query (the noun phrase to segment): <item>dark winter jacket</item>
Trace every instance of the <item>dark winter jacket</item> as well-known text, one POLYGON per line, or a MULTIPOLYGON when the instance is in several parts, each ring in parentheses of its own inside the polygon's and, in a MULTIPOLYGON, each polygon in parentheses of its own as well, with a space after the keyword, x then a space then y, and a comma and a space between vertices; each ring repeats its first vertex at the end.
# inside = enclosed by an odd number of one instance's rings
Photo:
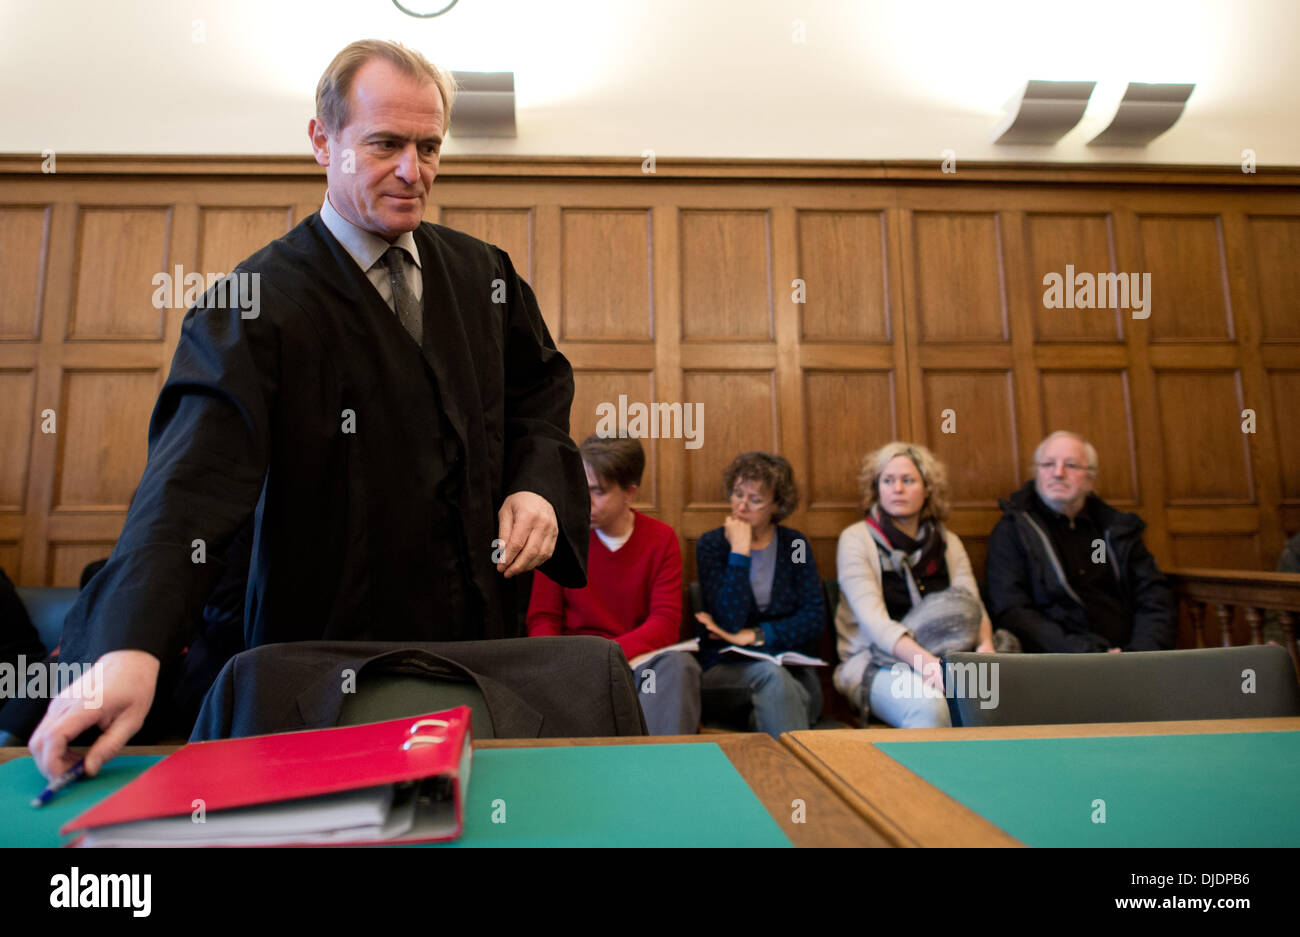
POLYGON ((995 527, 988 543, 987 574, 990 613, 996 626, 1017 634, 1027 651, 1068 652, 1105 651, 1116 645, 1126 651, 1172 649, 1177 639, 1177 615, 1173 595, 1140 535, 1146 524, 1135 514, 1117 511, 1091 493, 1083 509, 1104 533, 1105 557, 1118 579, 1128 626, 1128 639, 1114 645, 1091 627, 1081 599, 1071 585, 1046 529, 1031 512, 1035 493, 1033 481, 999 504, 1005 514, 995 527))

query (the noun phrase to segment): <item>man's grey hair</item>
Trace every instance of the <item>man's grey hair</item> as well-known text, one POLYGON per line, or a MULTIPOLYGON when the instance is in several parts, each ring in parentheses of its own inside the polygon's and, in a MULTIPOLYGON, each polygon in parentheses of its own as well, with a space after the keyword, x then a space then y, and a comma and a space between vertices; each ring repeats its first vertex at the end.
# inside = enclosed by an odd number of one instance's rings
POLYGON ((1084 450, 1090 475, 1095 476, 1099 467, 1098 456, 1095 448, 1087 439, 1076 433, 1064 430, 1059 430, 1051 433, 1040 442, 1034 451, 1033 460, 1033 473, 1037 472, 1038 464, 1041 460, 1043 451, 1049 443, 1058 438, 1064 437, 1075 440, 1081 444, 1084 450))

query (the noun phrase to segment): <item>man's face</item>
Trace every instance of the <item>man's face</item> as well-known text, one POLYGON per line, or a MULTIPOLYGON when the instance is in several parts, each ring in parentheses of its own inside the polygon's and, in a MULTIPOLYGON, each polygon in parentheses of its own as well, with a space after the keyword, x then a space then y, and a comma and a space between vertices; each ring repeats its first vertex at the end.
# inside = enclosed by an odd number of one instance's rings
POLYGON ((1088 467, 1088 461, 1082 442, 1068 437, 1059 437, 1050 441, 1044 448, 1036 468, 1036 488, 1041 499, 1055 510, 1072 517, 1082 506, 1088 494, 1092 491, 1094 478, 1088 467))
POLYGON ((329 199, 335 210, 350 222, 391 242, 420 224, 437 170, 445 121, 441 96, 435 84, 407 75, 383 59, 366 62, 354 75, 349 123, 332 135, 316 117, 308 125, 317 162, 327 168, 329 199))
POLYGON ((639 487, 623 488, 612 482, 598 478, 588 463, 584 462, 590 498, 590 525, 594 528, 605 530, 618 521, 630 506, 639 487))

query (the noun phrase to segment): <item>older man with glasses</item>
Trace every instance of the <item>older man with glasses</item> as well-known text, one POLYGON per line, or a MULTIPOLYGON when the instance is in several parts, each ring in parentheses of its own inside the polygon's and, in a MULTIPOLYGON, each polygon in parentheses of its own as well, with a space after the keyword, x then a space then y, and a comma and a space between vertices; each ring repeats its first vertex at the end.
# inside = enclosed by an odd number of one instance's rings
POLYGON ((1026 651, 1070 652, 1159 650, 1173 648, 1178 630, 1173 595, 1140 535, 1146 524, 1135 514, 1117 511, 1092 492, 1099 465, 1094 447, 1078 434, 1057 430, 1044 439, 1034 452, 1035 478, 1000 504, 1005 514, 993 530, 988 547, 987 572, 990 611, 996 625, 1018 635, 1026 651))

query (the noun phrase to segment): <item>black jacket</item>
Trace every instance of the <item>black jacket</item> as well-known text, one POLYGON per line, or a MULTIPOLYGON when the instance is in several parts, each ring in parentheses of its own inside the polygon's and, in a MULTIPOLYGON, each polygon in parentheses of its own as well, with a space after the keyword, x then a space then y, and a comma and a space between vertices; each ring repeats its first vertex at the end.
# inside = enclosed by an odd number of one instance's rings
MULTIPOLYGON (((1032 481, 999 504, 1005 514, 994 529, 988 543, 987 576, 990 612, 996 627, 1006 628, 1018 636, 1027 650, 1057 652, 1106 651, 1112 644, 1090 628, 1083 605, 1071 587, 1045 529, 1030 513, 1035 491, 1032 481)), ((1091 493, 1084 508, 1105 534, 1108 561, 1118 578, 1132 632, 1121 648, 1126 651, 1172 649, 1177 639, 1177 615, 1173 595, 1140 535, 1146 524, 1135 514, 1119 512, 1091 493)))
POLYGON ((631 670, 618 643, 592 635, 471 642, 405 643, 304 642, 287 645, 267 645, 238 654, 228 662, 209 691, 190 740, 199 741, 337 726, 343 703, 343 670, 351 670, 363 688, 367 674, 396 673, 475 683, 485 699, 496 738, 581 737, 644 735, 646 730, 631 670))
POLYGON ((298 640, 455 640, 519 636, 525 577, 504 580, 492 562, 498 510, 507 494, 533 490, 554 505, 560 530, 553 557, 540 568, 563 586, 585 586, 589 501, 580 455, 568 434, 573 387, 571 367, 551 341, 533 296, 503 251, 459 232, 424 222, 414 233, 422 261, 426 315, 423 345, 417 347, 356 263, 315 213, 236 268, 260 277, 260 310, 246 319, 237 303, 187 312, 172 367, 151 418, 147 467, 108 565, 88 584, 66 620, 63 651, 68 660, 89 661, 116 649, 140 649, 169 660, 191 641, 202 607, 222 571, 217 558, 256 508, 257 525, 245 622, 247 646, 298 640), (457 549, 479 615, 446 615, 430 556, 457 549), (458 500, 450 509, 429 479, 432 465, 451 465, 458 500), (192 562, 195 540, 206 542, 208 563, 192 562))

